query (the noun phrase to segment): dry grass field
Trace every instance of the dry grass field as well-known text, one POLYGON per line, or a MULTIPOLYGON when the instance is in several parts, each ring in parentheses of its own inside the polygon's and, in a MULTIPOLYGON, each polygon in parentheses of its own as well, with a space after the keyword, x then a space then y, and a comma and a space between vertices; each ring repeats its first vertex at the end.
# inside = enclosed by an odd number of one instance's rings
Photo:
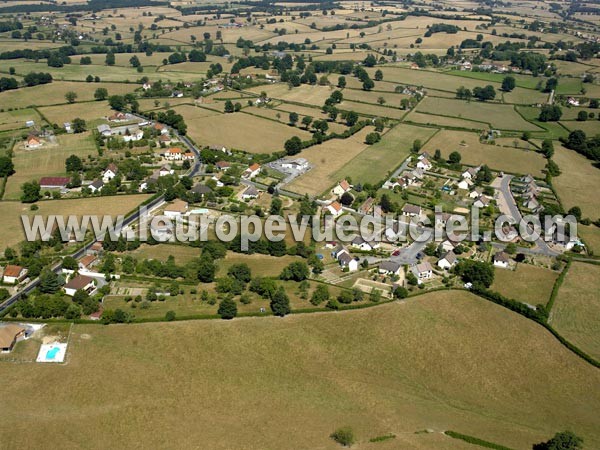
POLYGON ((495 275, 494 282, 491 289, 500 293, 507 297, 527 303, 534 306, 541 304, 546 304, 550 298, 554 282, 558 276, 557 272, 547 269, 527 264, 518 264, 516 270, 511 270, 495 269, 495 275))
POLYGON ((589 449, 600 445, 598 414, 600 373, 560 345, 546 330, 507 310, 463 292, 444 292, 361 311, 268 318, 110 326, 74 325, 66 365, 0 365, 0 375, 5 383, 0 438, 11 447, 28 447, 42 441, 49 447, 66 445, 91 448, 153 446, 202 447, 214 449, 287 447, 337 449, 328 434, 344 424, 353 427, 361 448, 466 449, 470 448, 439 433, 451 429, 516 448, 527 448, 565 428, 583 437, 589 449), (368 439, 391 432, 398 436, 393 441, 369 444, 368 439), (415 433, 428 428, 434 433, 415 433))
POLYGON ((343 110, 354 111, 360 114, 376 117, 382 117, 401 120, 407 112, 407 111, 399 109, 399 102, 394 105, 390 102, 390 106, 394 106, 396 107, 388 107, 370 104, 344 100, 340 105, 339 108, 343 110))
MULTIPOLYGON (((267 93, 268 97, 290 102, 296 102, 311 105, 322 106, 326 98, 328 98, 335 89, 335 86, 317 86, 303 85, 290 89, 286 83, 277 83, 271 85, 254 87, 248 90, 257 94, 263 91, 267 93)), ((337 79, 332 78, 329 82, 337 82, 337 79)))
POLYGON ((236 264, 245 263, 251 268, 253 276, 272 277, 277 277, 281 273, 282 269, 291 263, 297 261, 304 261, 304 259, 298 256, 289 256, 275 257, 267 255, 257 254, 252 255, 228 252, 225 258, 218 262, 219 267, 218 276, 222 277, 227 275, 227 271, 232 265, 236 264))
POLYGON ((590 264, 573 262, 559 291, 552 310, 551 323, 563 336, 586 352, 596 358, 600 358, 600 330, 598 326, 598 319, 600 312, 600 266, 590 264))
POLYGON ((596 135, 600 134, 600 121, 596 120, 589 120, 584 122, 578 121, 567 121, 563 120, 559 122, 571 131, 576 130, 581 130, 585 132, 587 136, 592 137, 596 135))
POLYGON ((600 254, 600 228, 593 225, 587 226, 578 223, 578 236, 582 238, 587 246, 595 255, 600 254))
POLYGON ((35 121, 37 125, 41 125, 41 118, 37 111, 30 108, 0 112, 0 128, 2 131, 18 129, 26 127, 25 122, 31 120, 35 121))
POLYGON ((185 121, 190 125, 189 135, 200 145, 223 145, 227 147, 254 153, 270 153, 283 150, 285 141, 293 136, 297 136, 304 140, 310 139, 311 134, 307 131, 253 116, 248 114, 236 113, 232 114, 213 114, 196 121, 185 121))
POLYGON ((535 176, 541 176, 545 161, 541 154, 531 151, 527 151, 510 147, 504 147, 479 143, 478 134, 460 131, 442 130, 431 139, 423 149, 433 155, 436 149, 440 149, 442 156, 446 158, 454 151, 458 151, 462 157, 461 162, 470 165, 486 164, 493 169, 514 173, 530 173, 535 176), (464 145, 460 144, 464 141, 464 145))
POLYGON ((138 195, 123 195, 108 198, 100 197, 81 199, 55 200, 42 201, 37 203, 39 210, 30 212, 30 205, 14 201, 0 201, 0 213, 6 218, 0 242, 0 249, 15 245, 25 239, 20 215, 26 215, 32 217, 36 215, 41 215, 45 217, 49 215, 65 215, 104 214, 108 212, 113 216, 127 213, 151 196, 144 194, 138 195))
POLYGON ((75 118, 80 118, 86 121, 89 130, 105 117, 113 113, 107 101, 98 101, 96 102, 90 102, 60 105, 56 106, 41 107, 39 110, 46 118, 50 122, 61 126, 66 122, 71 122, 75 118))
POLYGON ((377 183, 386 177, 388 173, 401 164, 408 155, 414 140, 418 139, 425 143, 437 130, 430 128, 426 128, 405 124, 398 124, 383 135, 380 142, 368 147, 336 172, 331 178, 334 182, 350 176, 354 184, 359 183, 377 183))
MULTIPOLYGON (((309 171, 297 178, 290 184, 286 188, 294 192, 305 193, 312 195, 320 194, 339 180, 335 178, 338 171, 360 154, 368 147, 364 142, 366 135, 374 129, 370 127, 366 127, 359 132, 347 139, 332 139, 320 145, 316 145, 302 151, 300 156, 307 159, 314 167, 309 171)), ((344 177, 349 174, 345 172, 344 177)))
POLYGON ((413 110, 406 116, 405 121, 409 121, 429 125, 433 125, 441 127, 456 127, 477 130, 485 130, 489 128, 487 123, 473 121, 451 117, 441 116, 438 115, 421 113, 413 110))
POLYGON ((202 250, 190 246, 182 245, 158 244, 160 245, 143 245, 134 251, 128 252, 128 254, 139 260, 144 259, 154 259, 162 261, 166 261, 169 256, 174 256, 176 264, 184 264, 200 256, 202 250))
POLYGON ((518 130, 541 131, 538 127, 524 120, 514 109, 512 105, 505 105, 475 101, 468 102, 460 100, 454 100, 441 98, 427 97, 418 105, 417 110, 421 112, 467 119, 478 121, 483 119, 496 129, 507 130, 518 130))
POLYGON ((109 95, 122 94, 132 92, 139 86, 135 85, 122 83, 95 83, 54 81, 49 84, 8 91, 0 93, 0 103, 5 108, 21 108, 32 105, 41 106, 61 104, 66 104, 65 95, 68 91, 76 92, 78 101, 93 100, 94 91, 98 88, 107 88, 109 95))
POLYGON ((16 173, 9 177, 4 197, 4 199, 14 200, 20 198, 21 192, 20 188, 23 183, 34 180, 38 181, 42 176, 66 176, 65 161, 68 156, 74 154, 84 158, 90 155, 97 155, 97 151, 90 132, 79 134, 61 135, 57 137, 58 143, 59 144, 32 150, 18 149, 20 144, 17 144, 15 154, 13 161, 16 173))
POLYGON ((553 178, 553 185, 557 192, 563 205, 567 210, 573 206, 580 206, 584 217, 589 217, 595 220, 600 216, 600 200, 594 193, 600 192, 600 171, 592 165, 591 161, 571 150, 565 148, 559 144, 555 144, 555 154, 553 158, 560 168, 562 172, 560 176, 553 178))

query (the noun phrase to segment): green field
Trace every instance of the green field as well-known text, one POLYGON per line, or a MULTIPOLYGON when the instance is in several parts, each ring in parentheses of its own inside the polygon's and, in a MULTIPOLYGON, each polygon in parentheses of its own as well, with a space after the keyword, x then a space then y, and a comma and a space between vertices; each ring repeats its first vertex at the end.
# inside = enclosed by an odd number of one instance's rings
POLYGON ((600 313, 600 298, 598 294, 600 290, 600 266, 592 264, 573 262, 559 291, 552 310, 551 323, 562 335, 586 352, 596 358, 600 358, 600 331, 598 327, 597 317, 600 313))
POLYGON ((515 270, 508 270, 496 269, 494 281, 491 289, 498 292, 507 297, 527 303, 533 306, 540 304, 545 305, 550 298, 554 282, 558 276, 557 272, 547 269, 527 264, 518 264, 515 270))
POLYGON ((339 426, 352 426, 362 448, 463 448, 459 441, 450 441, 439 432, 452 429, 515 448, 527 448, 567 427, 583 437, 590 448, 600 445, 597 409, 600 395, 595 387, 600 381, 599 372, 560 345, 547 331, 521 316, 465 293, 451 292, 426 295, 407 302, 353 312, 237 320, 110 326, 74 325, 65 366, 0 365, 0 375, 5 383, 0 437, 14 447, 28 447, 42 441, 49 447, 63 445, 66 439, 76 447, 155 446, 193 447, 201 441, 203 448, 280 448, 284 447, 335 448, 328 435, 339 426), (392 432, 398 437, 389 443, 367 445, 368 439, 392 432), (433 434, 415 432, 431 428, 433 434), (58 426, 68 420, 69 428, 58 426), (180 412, 185 401, 185 415, 180 412))

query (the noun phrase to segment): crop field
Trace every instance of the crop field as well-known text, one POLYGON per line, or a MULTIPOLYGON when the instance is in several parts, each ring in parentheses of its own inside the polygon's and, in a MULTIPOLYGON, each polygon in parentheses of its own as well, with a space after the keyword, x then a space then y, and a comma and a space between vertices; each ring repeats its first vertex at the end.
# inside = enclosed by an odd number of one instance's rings
POLYGON ((20 215, 26 215, 31 217, 35 215, 41 215, 45 217, 49 215, 65 215, 103 214, 108 211, 113 216, 125 214, 151 196, 146 194, 137 195, 121 195, 113 197, 97 197, 81 199, 50 200, 38 202, 39 211, 30 211, 30 206, 19 202, 10 202, 4 201, 0 203, 0 211, 6 219, 0 243, 1 248, 15 245, 25 239, 20 215))
POLYGON ((555 154, 553 158, 562 172, 560 176, 553 178, 553 185, 556 190, 561 201, 566 210, 574 206, 580 206, 584 217, 589 217, 595 220, 598 218, 600 209, 600 199, 595 195, 590 194, 600 192, 600 183, 599 170, 592 165, 591 161, 571 150, 565 148, 560 145, 555 144, 555 154))
POLYGON ((442 156, 446 158, 454 151, 458 151, 462 157, 461 163, 470 165, 487 164, 490 168, 511 173, 530 173, 535 176, 540 176, 545 166, 545 160, 539 153, 517 149, 513 147, 504 147, 480 143, 478 134, 460 131, 441 130, 422 149, 433 155, 436 149, 440 149, 442 156))
POLYGON ((294 192, 305 193, 312 195, 320 194, 339 180, 335 178, 339 170, 368 148, 364 142, 366 135, 374 129, 370 127, 366 127, 359 132, 347 139, 332 139, 321 144, 310 147, 302 151, 300 156, 307 159, 314 167, 309 171, 297 178, 290 184, 286 188, 294 192))
POLYGON ((418 104, 417 110, 421 112, 474 120, 486 120, 494 129, 509 130, 518 130, 541 131, 538 127, 526 121, 514 110, 513 106, 475 101, 468 102, 460 100, 454 100, 439 98, 428 97, 418 104))
POLYGON ((26 182, 34 180, 38 181, 42 176, 66 176, 65 169, 65 161, 68 156, 75 154, 83 158, 89 155, 97 155, 97 151, 90 133, 80 134, 62 135, 58 137, 58 145, 39 148, 40 149, 29 150, 23 149, 15 151, 15 155, 13 159, 16 173, 9 177, 5 192, 4 199, 14 200, 19 198, 21 194, 21 185, 26 182))
POLYGON ((122 94, 132 92, 139 86, 135 85, 122 83, 91 83, 54 81, 49 84, 8 91, 0 93, 0 103, 5 108, 21 108, 32 105, 41 106, 61 104, 68 103, 65 99, 65 94, 70 91, 77 93, 77 101, 93 100, 94 93, 97 88, 107 88, 109 95, 122 94))
POLYGON ((596 358, 600 358, 600 339, 597 318, 600 313, 600 299, 598 295, 600 288, 600 266, 592 264, 573 262, 559 291, 552 310, 551 323, 563 336, 596 358))
POLYGON ((600 395, 595 387, 600 381, 598 372, 559 344, 548 332, 527 319, 462 291, 428 294, 407 302, 352 312, 239 320, 166 323, 114 326, 75 325, 71 336, 67 366, 1 365, 0 374, 6 385, 3 396, 5 414, 0 430, 3 441, 22 448, 43 440, 49 447, 64 443, 66 432, 59 424, 69 419, 69 440, 73 445, 94 448, 113 446, 163 445, 187 447, 201 442, 209 448, 278 448, 297 441, 310 448, 334 448, 328 435, 340 425, 352 426, 362 447, 370 438, 392 432, 397 436, 389 445, 379 443, 377 448, 469 448, 438 433, 449 428, 517 448, 526 448, 564 428, 575 430, 592 448, 599 444, 597 407, 600 395), (185 397, 186 415, 177 413, 185 397), (414 433, 429 428, 436 433, 414 433), (222 354, 235 354, 237 358, 223 358, 222 354), (501 354, 504 364, 496 364, 501 354), (224 388, 224 377, 231 381, 224 388), (67 385, 70 389, 52 388, 67 385))
POLYGON ((196 122, 188 122, 195 124, 188 134, 198 143, 204 145, 223 145, 229 148, 242 150, 253 153, 271 153, 277 151, 282 151, 285 141, 293 136, 297 136, 304 140, 310 139, 310 132, 297 128, 292 128, 284 124, 279 124, 270 120, 258 118, 247 113, 209 115, 196 122))
POLYGON ((384 179, 389 173, 403 162, 409 154, 414 140, 418 139, 425 142, 436 133, 435 129, 419 127, 400 123, 383 135, 380 142, 368 147, 336 172, 331 178, 335 181, 343 179, 347 176, 352 178, 353 183, 376 183, 384 179))
POLYGON ((550 298, 554 282, 558 276, 557 272, 547 269, 527 264, 518 264, 515 270, 510 270, 496 269, 493 283, 491 289, 498 292, 507 297, 535 306, 539 304, 545 305, 550 298))

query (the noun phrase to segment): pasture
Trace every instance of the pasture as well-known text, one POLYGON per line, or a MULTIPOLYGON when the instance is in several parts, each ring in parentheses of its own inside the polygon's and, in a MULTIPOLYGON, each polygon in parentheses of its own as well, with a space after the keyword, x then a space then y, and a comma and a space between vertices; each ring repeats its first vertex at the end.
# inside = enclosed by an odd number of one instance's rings
POLYGON ((482 131, 488 129, 488 124, 483 122, 479 122, 456 118, 418 112, 413 110, 406 116, 405 121, 413 122, 440 127, 445 127, 462 128, 482 131))
POLYGON ((555 153, 553 159, 558 165, 561 171, 561 175, 553 178, 553 185, 562 203, 566 210, 574 206, 580 206, 584 217, 589 217, 595 220, 598 218, 600 209, 600 201, 594 193, 600 192, 600 172, 598 168, 594 167, 591 161, 572 150, 566 149, 561 145, 555 144, 555 153))
POLYGON ((376 183, 384 179, 387 175, 404 161, 409 154, 412 144, 417 139, 424 143, 436 133, 435 129, 419 127, 402 123, 397 125, 384 134, 380 142, 367 147, 339 170, 330 178, 335 181, 350 177, 354 183, 376 183))
POLYGON ((86 121, 88 131, 100 123, 105 123, 104 118, 111 115, 113 113, 107 101, 97 101, 95 102, 82 102, 71 104, 43 107, 38 109, 46 118, 51 123, 56 124, 62 127, 65 122, 72 122, 74 118, 80 118, 86 121))
POLYGON ((530 173, 535 176, 542 176, 542 171, 545 166, 545 160, 540 153, 514 148, 480 143, 478 134, 462 131, 440 130, 422 149, 433 155, 436 149, 440 149, 442 157, 446 158, 454 151, 458 151, 462 157, 461 163, 472 165, 486 164, 493 169, 513 173, 530 173))
POLYGON ((590 448, 600 445, 597 409, 599 372, 559 344, 547 331, 523 317, 464 292, 438 292, 403 302, 352 312, 267 318, 103 326, 74 325, 66 366, 20 365, 0 365, 0 374, 6 385, 3 393, 4 419, 0 427, 1 440, 23 448, 44 441, 50 447, 61 445, 67 436, 72 445, 93 448, 140 445, 189 447, 201 443, 208 448, 281 448, 298 441, 308 448, 335 448, 328 435, 343 424, 353 427, 362 448, 469 448, 439 433, 449 428, 515 448, 527 448, 567 427, 583 437, 590 448), (390 444, 367 444, 370 438, 392 432, 397 436, 390 444), (186 414, 180 414, 182 400, 186 405, 186 414), (68 430, 58 425, 69 420, 68 430), (430 428, 434 433, 415 433, 430 428))
POLYGON ((597 318, 600 313, 600 298, 598 294, 600 290, 600 266, 592 264, 573 262, 557 295, 551 315, 551 325, 557 329, 564 337, 597 359, 600 358, 600 338, 597 318))
POLYGON ((466 119, 478 121, 483 120, 490 124, 492 128, 504 130, 541 131, 539 128, 523 119, 515 110, 513 106, 507 105, 475 101, 468 102, 460 100, 454 100, 442 98, 427 97, 417 106, 417 111, 421 112, 466 119))
POLYGON ((18 149, 20 144, 17 144, 13 161, 16 173, 9 177, 5 193, 4 199, 14 200, 20 198, 22 184, 33 180, 39 181, 42 176, 66 176, 65 161, 72 153, 83 159, 90 155, 98 155, 91 134, 87 133, 78 134, 61 135, 57 137, 58 145, 50 145, 37 149, 30 150, 24 149, 18 149))
POLYGON ((517 300, 535 306, 539 304, 545 305, 550 298, 554 283, 559 273, 540 267, 522 263, 517 265, 516 270, 510 270, 496 269, 493 283, 491 289, 509 298, 517 300))
POLYGON ((37 202, 39 209, 35 211, 30 211, 30 205, 14 201, 0 201, 0 213, 6 218, 0 243, 0 249, 9 246, 14 246, 25 239, 20 215, 32 216, 41 215, 45 217, 49 215, 69 215, 102 214, 109 213, 113 216, 127 213, 151 196, 144 194, 138 195, 121 195, 113 197, 96 197, 80 199, 51 200, 37 202))

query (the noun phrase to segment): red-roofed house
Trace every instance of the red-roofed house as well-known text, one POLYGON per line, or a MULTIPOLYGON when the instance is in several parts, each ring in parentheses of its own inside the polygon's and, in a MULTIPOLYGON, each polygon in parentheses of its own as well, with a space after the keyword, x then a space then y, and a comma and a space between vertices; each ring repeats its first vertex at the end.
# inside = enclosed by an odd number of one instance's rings
POLYGON ((66 187, 71 181, 70 177, 44 177, 40 179, 39 185, 43 189, 53 189, 58 188, 62 189, 66 187))
POLYGON ((345 180, 341 180, 332 190, 332 193, 335 195, 340 196, 347 192, 351 189, 351 185, 345 180))
POLYGON ((181 160, 183 156, 184 153, 181 148, 177 147, 173 147, 166 150, 164 154, 164 158, 168 160, 181 160))
POLYGON ((334 201, 326 207, 329 212, 334 216, 338 216, 343 212, 342 205, 336 201, 334 201))
POLYGON ((14 265, 7 265, 4 270, 3 275, 3 283, 14 284, 19 282, 24 279, 28 271, 27 269, 20 266, 14 265))
POLYGON ((255 177, 260 173, 261 169, 261 168, 260 164, 256 163, 255 163, 251 165, 243 172, 242 177, 249 179, 251 179, 255 177))

